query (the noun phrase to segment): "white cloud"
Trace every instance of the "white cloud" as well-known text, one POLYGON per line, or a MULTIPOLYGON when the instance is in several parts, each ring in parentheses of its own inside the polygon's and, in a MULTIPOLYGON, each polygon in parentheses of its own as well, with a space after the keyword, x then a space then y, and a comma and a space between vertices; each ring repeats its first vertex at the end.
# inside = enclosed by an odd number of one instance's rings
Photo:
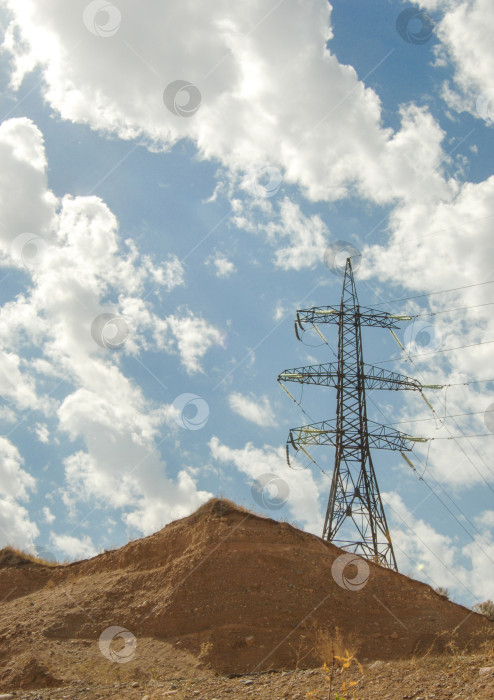
MULTIPOLYGON (((118 3, 123 21, 111 38, 94 36, 83 24, 80 12, 68 7, 63 13, 55 0, 8 2, 13 17, 6 48, 14 55, 14 85, 18 85, 23 72, 41 65, 47 101, 65 118, 128 138, 139 136, 154 148, 167 148, 181 138, 191 138, 202 158, 220 160, 225 176, 237 226, 264 235, 274 248, 274 264, 284 270, 300 270, 320 262, 331 236, 319 216, 303 214, 301 206, 283 195, 283 187, 298 185, 309 200, 333 201, 356 195, 381 205, 397 206, 396 216, 416 223, 422 210, 438 212, 458 195, 459 184, 445 174, 455 161, 443 151, 444 131, 426 108, 411 104, 399 106, 400 128, 383 128, 379 96, 360 81, 353 67, 341 65, 327 47, 332 36, 330 4, 323 0, 310 0, 302 5, 296 0, 263 6, 241 0, 234 4, 221 0, 213 7, 195 7, 191 14, 186 3, 149 1, 145 10, 128 0, 118 3), (163 102, 164 87, 182 77, 199 88, 202 103, 192 116, 185 118, 169 110, 163 102), (259 182, 251 176, 253 167, 265 173, 276 170, 283 178, 281 185, 260 194, 259 182), (145 29, 151 23, 174 28, 167 41, 145 29)), ((491 77, 491 8, 486 10, 488 0, 467 2, 439 3, 448 10, 438 30, 444 44, 459 42, 466 56, 469 46, 476 56, 462 62, 491 77), (481 29, 481 41, 471 39, 481 29), (465 38, 461 16, 466 22, 465 38)), ((185 360, 189 371, 197 371, 197 360, 189 354, 185 360)), ((230 261, 217 264, 218 274, 230 272, 230 261)), ((124 263, 114 266, 116 276, 124 263)), ((439 6, 431 0, 423 6, 439 6)))
POLYGON ((13 86, 18 86, 24 72, 40 64, 45 84, 46 100, 66 119, 118 134, 124 139, 140 136, 158 147, 167 147, 181 138, 192 138, 204 158, 221 160, 245 184, 245 173, 260 163, 278 169, 286 183, 298 183, 311 200, 338 200, 355 189, 381 203, 390 202, 416 189, 425 196, 441 187, 441 177, 431 172, 440 163, 442 131, 426 111, 409 107, 402 110, 402 128, 397 132, 382 128, 380 99, 373 90, 365 87, 351 66, 339 64, 326 46, 332 35, 330 23, 331 6, 324 0, 311 0, 302 5, 296 0, 265 6, 242 0, 234 4, 221 0, 212 7, 196 6, 192 14, 188 5, 177 1, 164 4, 155 0, 147 3, 145 10, 128 0, 119 3, 123 23, 112 38, 95 37, 83 24, 79 10, 71 7, 62 12, 55 0, 42 2, 6 0, 14 18, 7 34, 6 47, 14 56, 13 86), (201 91, 200 107, 190 118, 180 117, 165 106, 162 95, 166 86, 179 79, 188 80, 201 91), (164 42, 160 34, 146 31, 149 24, 173 28, 164 42), (431 173, 427 186, 422 184, 424 170, 431 173))
POLYGON ((329 241, 329 232, 326 226, 319 216, 306 217, 301 210, 300 206, 286 197, 278 204, 273 202, 260 214, 256 203, 241 203, 237 206, 234 221, 238 227, 252 232, 264 234, 268 242, 275 246, 274 264, 284 270, 300 270, 307 267, 311 267, 322 260, 325 249, 329 241))
POLYGON ((141 500, 138 507, 125 518, 126 523, 146 534, 150 534, 163 527, 168 522, 188 515, 213 496, 211 492, 197 490, 197 484, 190 474, 184 470, 178 473, 176 483, 163 479, 159 480, 147 479, 146 490, 146 498, 141 500), (163 505, 165 502, 167 506, 165 514, 163 505))
POLYGON ((469 594, 473 602, 492 597, 492 582, 494 575, 494 541, 489 537, 474 535, 474 541, 461 549, 454 538, 437 532, 431 525, 422 519, 415 517, 405 505, 400 496, 395 493, 385 493, 383 499, 391 527, 393 543, 400 571, 405 571, 415 578, 426 580, 431 586, 444 586, 462 596, 469 594), (470 560, 470 569, 459 562, 462 557, 470 560))
POLYGON ((19 504, 18 500, 27 501, 29 497, 29 492, 36 489, 36 480, 21 467, 23 461, 17 448, 6 437, 0 437, 0 546, 12 545, 27 551, 33 547, 33 541, 39 533, 37 526, 31 521, 28 510, 19 504))
POLYGON ((263 427, 275 425, 275 418, 268 396, 263 396, 258 399, 254 395, 246 396, 238 392, 233 392, 228 396, 229 405, 232 410, 247 420, 251 421, 263 427))
POLYGON ((35 523, 31 521, 29 513, 25 507, 18 504, 12 497, 0 497, 0 547, 10 545, 17 547, 25 551, 33 550, 34 546, 34 541, 39 534, 39 531, 35 523))
POLYGON ((287 312, 286 308, 282 302, 278 302, 276 305, 274 312, 273 317, 275 321, 279 321, 284 317, 287 312))
POLYGON ((46 523, 51 524, 55 521, 56 517, 51 511, 49 507, 45 505, 42 509, 44 519, 46 523))
POLYGON ((216 276, 219 278, 226 278, 232 275, 236 270, 234 263, 225 256, 219 253, 214 254, 216 255, 210 257, 206 262, 209 263, 213 263, 216 269, 216 276))
POLYGON ((85 559, 95 556, 98 552, 89 536, 85 535, 80 538, 67 534, 61 535, 52 532, 50 538, 54 546, 68 557, 71 559, 85 559))
POLYGON ((494 51, 492 39, 494 31, 494 7, 490 0, 420 0, 419 4, 426 9, 441 10, 441 17, 435 30, 441 43, 438 47, 438 62, 443 65, 448 59, 455 66, 454 87, 446 83, 443 89, 443 96, 453 108, 459 111, 468 110, 480 118, 484 118, 490 124, 494 124, 494 51), (485 107, 490 111, 490 119, 486 113, 482 114, 483 97, 491 104, 485 107))
POLYGON ((40 442, 47 444, 50 439, 50 433, 47 425, 45 424, 37 423, 35 427, 36 434, 40 442))
MULTIPOLYGON (((476 416, 445 420, 445 427, 438 431, 440 424, 415 423, 410 425, 415 434, 443 439, 431 443, 428 466, 434 476, 450 487, 469 486, 491 482, 493 475, 490 456, 494 443, 494 437, 451 440, 443 438, 487 433, 482 414, 492 401, 488 383, 467 385, 463 382, 492 378, 492 345, 483 343, 494 339, 494 318, 492 314, 492 284, 483 284, 494 280, 492 225, 494 217, 494 176, 480 183, 466 183, 452 191, 449 197, 440 203, 416 201, 397 208, 391 216, 389 241, 383 245, 372 245, 364 250, 358 277, 362 280, 373 278, 402 285, 410 290, 424 293, 465 287, 446 294, 433 294, 419 304, 415 302, 380 307, 394 312, 425 313, 428 304, 432 315, 420 317, 415 322, 401 323, 402 329, 398 333, 404 345, 407 338, 413 340, 413 365, 403 363, 401 370, 425 383, 453 385, 447 389, 425 392, 439 416, 475 412, 476 416), (431 324, 428 332, 433 342, 414 337, 414 325, 420 322, 431 324)), ((432 417, 432 413, 416 395, 409 395, 400 420, 432 417)), ((381 357, 369 357, 369 362, 386 358, 381 357)), ((417 446, 417 452, 425 456, 425 450, 417 446)))
POLYGON ((211 346, 224 346, 224 334, 220 331, 201 318, 195 317, 192 313, 188 312, 179 317, 175 315, 167 317, 166 322, 174 336, 183 363, 188 372, 192 373, 202 371, 199 361, 211 346))
POLYGON ((488 528, 494 528, 494 509, 489 511, 485 511, 480 514, 477 519, 480 524, 488 528))
MULTIPOLYGON (((277 476, 281 484, 285 483, 286 493, 280 493, 280 497, 286 497, 286 504, 296 519, 302 523, 307 530, 319 534, 322 529, 322 521, 315 507, 319 499, 318 487, 311 472, 307 470, 290 470, 287 466, 284 448, 266 445, 261 448, 257 448, 250 442, 240 449, 231 448, 221 443, 217 436, 210 440, 209 445, 213 459, 223 463, 233 463, 237 469, 247 475, 252 482, 266 474, 273 474, 277 476)), ((269 506, 265 515, 270 515, 269 506)))
POLYGON ((17 448, 9 440, 4 437, 0 437, 0 495, 24 500, 28 498, 28 491, 33 490, 36 484, 35 478, 21 468, 23 461, 17 448))
MULTIPOLYGON (((77 503, 91 496, 101 505, 106 502, 116 507, 128 507, 126 517, 138 527, 161 527, 176 513, 184 514, 202 503, 209 494, 198 490, 193 479, 179 474, 176 482, 165 475, 166 466, 154 446, 163 423, 169 420, 169 406, 152 405, 120 367, 119 354, 138 356, 144 349, 157 349, 177 355, 188 372, 202 371, 201 361, 212 346, 223 344, 223 334, 206 320, 186 308, 161 319, 144 293, 148 287, 169 290, 184 282, 184 267, 174 255, 156 265, 150 256, 142 256, 132 240, 121 243, 116 217, 99 197, 64 197, 59 200, 47 189, 43 140, 39 129, 27 119, 4 121, 0 128, 3 175, 0 179, 0 202, 6 227, 0 227, 0 248, 3 266, 22 268, 27 278, 24 293, 4 305, 0 319, 0 392, 16 409, 38 411, 54 420, 71 439, 82 439, 88 451, 79 450, 65 460, 66 482, 60 490, 73 515, 77 503), (115 353, 102 346, 103 332, 93 326, 94 319, 103 313, 113 313, 122 319, 128 339, 115 353), (26 240, 17 238, 27 229, 43 237, 26 240), (38 222, 28 219, 34 210, 38 222), (132 507, 140 514, 133 519, 132 507)), ((0 481, 10 498, 23 497, 35 481, 20 468, 20 458, 14 445, 0 443, 9 452, 0 481)), ((26 511, 11 503, 12 523, 18 523, 21 540, 27 540, 36 528, 26 520, 26 511)), ((46 442, 53 429, 44 421, 32 421, 39 440, 46 442)), ((90 549, 73 549, 82 555, 90 549)))

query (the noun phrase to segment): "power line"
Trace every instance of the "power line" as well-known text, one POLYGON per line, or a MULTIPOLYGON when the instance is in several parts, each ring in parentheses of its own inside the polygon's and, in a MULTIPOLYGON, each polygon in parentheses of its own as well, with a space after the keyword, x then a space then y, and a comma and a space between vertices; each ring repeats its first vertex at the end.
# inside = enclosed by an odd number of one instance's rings
MULTIPOLYGON (((411 360, 411 358, 421 357, 430 355, 438 353, 442 353, 456 350, 470 347, 474 347, 485 344, 489 344, 494 343, 494 339, 489 341, 481 341, 477 343, 458 346, 452 348, 440 349, 429 352, 412 355, 406 355, 406 360, 411 360)), ((374 364, 382 364, 396 361, 395 358, 381 361, 375 361, 374 364)))
POLYGON ((438 437, 434 437, 424 438, 429 441, 436 440, 454 440, 464 438, 471 438, 476 437, 491 436, 492 438, 493 434, 491 433, 485 433, 483 434, 464 435, 464 434, 458 436, 438 437))
MULTIPOLYGON (((438 420, 435 416, 430 418, 413 419, 396 422, 392 422, 388 425, 395 425, 425 421, 438 420)), ((483 414, 491 412, 494 412, 494 409, 490 409, 490 410, 474 412, 456 414, 452 414, 444 417, 451 417, 449 418, 466 416, 483 414)), ((494 381, 492 380, 485 380, 488 381, 494 381)), ((449 386, 455 386, 453 385, 446 385, 449 386)))
POLYGON ((434 292, 418 295, 406 298, 403 298, 381 302, 374 303, 371 305, 376 306, 392 303, 411 300, 430 296, 438 294, 461 290, 494 283, 494 280, 491 281, 483 282, 445 290, 441 290, 434 292))
POLYGON ((485 383, 494 382, 494 378, 490 379, 476 380, 472 380, 467 382, 452 383, 444 386, 452 387, 450 386, 461 386, 479 383, 485 383))
MULTIPOLYGON (((423 476, 419 476, 415 469, 412 465, 412 470, 416 473, 419 480, 423 481, 432 494, 434 494, 439 501, 446 509, 459 525, 479 548, 486 557, 494 564, 494 562, 489 555, 481 546, 475 538, 444 502, 433 488, 429 484, 423 476)), ((434 477, 430 476, 436 486, 440 488, 445 495, 454 505, 465 519, 482 539, 486 545, 489 545, 482 534, 477 528, 469 519, 460 507, 446 491, 442 485, 434 479, 434 477)))
MULTIPOLYGON (((467 221, 457 225, 441 229, 428 233, 427 232, 427 237, 433 236, 439 233, 444 233, 442 232, 453 230, 475 223, 489 219, 494 217, 492 214, 481 218, 467 221)), ((408 239, 408 242, 422 238, 419 236, 412 239, 408 239)))
POLYGON ((477 308, 490 305, 494 305, 494 302, 487 302, 489 303, 479 304, 475 305, 444 310, 413 315, 412 318, 416 318, 426 316, 433 316, 445 313, 449 313, 455 311, 462 310, 466 310, 474 308, 477 308))
MULTIPOLYGON (((458 446, 464 455, 474 468, 477 472, 488 488, 494 493, 494 490, 487 480, 485 479, 483 475, 473 461, 470 456, 464 449, 461 444, 457 442, 458 446)), ((476 452, 477 455, 481 460, 488 471, 493 475, 490 468, 487 464, 482 456, 478 451, 474 445, 471 445, 472 449, 476 452)), ((412 356, 408 354, 408 358, 419 374, 423 374, 416 365, 411 358, 412 356)), ((435 410, 427 400, 427 403, 432 411, 435 417, 441 420, 441 417, 437 416, 435 410)), ((453 418, 455 426, 461 431, 461 427, 453 418)), ((450 433, 449 427, 443 422, 445 429, 450 433)), ((445 414, 446 419, 446 403, 444 404, 445 414)), ((404 347, 400 345, 404 352, 404 347)), ((486 341, 489 342, 494 342, 494 341, 486 341)))
POLYGON ((395 509, 388 503, 387 505, 391 510, 402 522, 415 538, 419 540, 424 547, 437 559, 460 584, 464 588, 466 589, 468 593, 472 594, 472 592, 466 585, 448 565, 439 558, 439 557, 417 533, 416 529, 412 529, 395 509))

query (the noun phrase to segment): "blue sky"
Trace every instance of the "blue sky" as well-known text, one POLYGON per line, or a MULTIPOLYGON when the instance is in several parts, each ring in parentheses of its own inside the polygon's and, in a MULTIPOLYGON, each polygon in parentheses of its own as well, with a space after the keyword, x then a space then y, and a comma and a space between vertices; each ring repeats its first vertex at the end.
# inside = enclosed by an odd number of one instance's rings
MULTIPOLYGON (((334 360, 336 328, 322 328, 330 348, 312 331, 299 343, 292 329, 296 308, 339 303, 342 276, 324 264, 324 252, 337 240, 347 241, 363 254, 356 276, 360 304, 421 316, 397 332, 405 351, 382 329, 364 329, 364 358, 425 382, 455 385, 427 394, 438 420, 417 392, 368 392, 370 418, 435 440, 415 447, 410 458, 424 480, 420 481, 397 452, 373 454, 400 571, 433 584, 447 586, 458 601, 468 604, 494 596, 494 492, 493 441, 486 413, 494 398, 492 380, 493 223, 494 9, 484 0, 426 0, 416 6, 404 40, 396 23, 411 6, 398 2, 309 1, 184 3, 74 2, 2 0, 0 224, 1 255, 0 476, 0 543, 52 552, 56 558, 80 558, 147 534, 191 512, 212 495, 220 495, 321 535, 335 453, 321 447, 315 456, 323 469, 288 470, 283 452, 288 430, 309 421, 279 388, 275 378, 283 369, 334 360), (121 337, 94 340, 94 320, 106 313, 120 319, 121 337), (182 116, 188 88, 176 93, 175 104, 165 104, 163 92, 179 88, 184 80, 198 99, 193 115, 182 116), (252 486, 276 474, 264 501, 255 502, 252 486), (277 485, 283 490, 283 509, 269 506, 277 485), (417 37, 423 22, 434 30, 419 44, 417 37)), ((289 386, 314 422, 335 417, 335 392, 329 388, 289 386)))

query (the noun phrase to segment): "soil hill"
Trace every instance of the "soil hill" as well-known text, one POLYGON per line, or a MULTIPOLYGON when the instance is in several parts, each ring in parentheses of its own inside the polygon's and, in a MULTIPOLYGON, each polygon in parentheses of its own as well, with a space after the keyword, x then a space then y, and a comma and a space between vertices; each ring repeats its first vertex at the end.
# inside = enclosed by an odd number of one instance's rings
POLYGON ((225 500, 212 499, 190 516, 174 522, 154 534, 88 560, 57 566, 23 557, 9 549, 0 551, 0 660, 0 690, 56 686, 74 681, 129 680, 212 677, 215 673, 240 674, 276 669, 320 666, 323 647, 336 641, 341 649, 352 647, 361 661, 407 659, 418 653, 449 649, 476 650, 493 634, 493 625, 486 618, 446 599, 424 584, 369 562, 363 572, 351 564, 342 569, 342 550, 291 525, 255 515, 225 500), (114 627, 124 628, 123 637, 118 630, 104 631, 114 627))

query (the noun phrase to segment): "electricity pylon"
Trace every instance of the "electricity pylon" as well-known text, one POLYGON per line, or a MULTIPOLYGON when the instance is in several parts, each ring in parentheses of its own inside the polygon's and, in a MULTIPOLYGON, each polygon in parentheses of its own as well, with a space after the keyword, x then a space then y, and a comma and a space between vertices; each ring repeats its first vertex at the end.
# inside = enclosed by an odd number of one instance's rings
POLYGON ((416 380, 394 372, 364 364, 362 349, 361 326, 374 326, 392 329, 398 328, 397 320, 412 320, 410 316, 394 315, 367 307, 359 307, 350 258, 347 258, 340 307, 336 308, 328 306, 296 311, 295 332, 300 341, 299 330, 305 330, 303 323, 311 323, 324 341, 324 337, 315 324, 328 323, 338 325, 338 362, 286 370, 278 376, 278 381, 291 398, 295 400, 281 382, 289 381, 335 387, 337 391, 337 419, 291 429, 287 442, 287 461, 290 466, 289 451, 290 446, 296 451, 301 450, 314 462, 305 446, 318 445, 330 445, 336 448, 333 476, 322 537, 349 551, 388 567, 398 570, 369 448, 406 451, 411 449, 411 442, 425 440, 406 435, 386 426, 367 420, 365 389, 395 389, 420 390, 436 385, 424 385, 416 380), (352 532, 356 535, 354 539, 336 537, 345 522, 346 533, 352 532))

